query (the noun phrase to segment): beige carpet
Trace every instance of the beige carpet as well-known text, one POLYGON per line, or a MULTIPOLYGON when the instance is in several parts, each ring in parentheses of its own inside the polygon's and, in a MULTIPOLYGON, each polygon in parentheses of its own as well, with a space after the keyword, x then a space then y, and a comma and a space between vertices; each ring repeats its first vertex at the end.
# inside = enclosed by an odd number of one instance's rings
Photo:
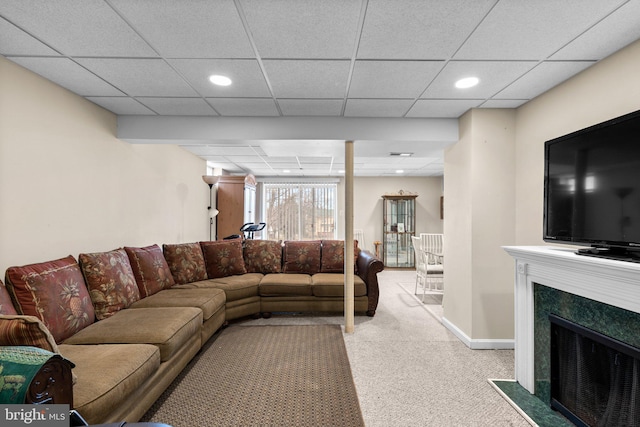
POLYGON ((269 326, 248 326, 232 325, 210 341, 140 421, 167 423, 175 427, 212 426, 364 426, 341 329, 339 325, 269 326))

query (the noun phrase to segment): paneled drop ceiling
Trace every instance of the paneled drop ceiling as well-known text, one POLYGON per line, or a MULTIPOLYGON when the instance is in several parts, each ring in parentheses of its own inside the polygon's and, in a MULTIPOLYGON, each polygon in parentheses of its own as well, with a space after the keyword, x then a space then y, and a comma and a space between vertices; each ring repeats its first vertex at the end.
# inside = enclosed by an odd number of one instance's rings
MULTIPOLYGON (((162 0, 0 0, 0 54, 132 122, 153 117, 156 122, 197 116, 198 123, 240 118, 332 119, 337 124, 362 119, 399 119, 401 123, 430 119, 456 119, 470 108, 515 108, 640 38, 640 0, 162 0), (454 88, 455 80, 471 76, 479 77, 479 85, 465 90, 454 88), (213 86, 207 79, 212 74, 226 75, 234 82, 229 87, 213 86)), ((253 173, 258 176, 283 176, 285 169, 297 176, 337 176, 343 168, 342 138, 315 136, 309 139, 272 140, 219 137, 194 138, 187 135, 173 136, 171 141, 231 173, 253 173)), ((356 145, 356 176, 394 175, 399 168, 408 176, 442 175, 442 151, 452 140, 405 141, 387 138, 356 145), (390 156, 404 151, 412 156, 390 156)), ((168 142, 138 135, 137 142, 168 142)))

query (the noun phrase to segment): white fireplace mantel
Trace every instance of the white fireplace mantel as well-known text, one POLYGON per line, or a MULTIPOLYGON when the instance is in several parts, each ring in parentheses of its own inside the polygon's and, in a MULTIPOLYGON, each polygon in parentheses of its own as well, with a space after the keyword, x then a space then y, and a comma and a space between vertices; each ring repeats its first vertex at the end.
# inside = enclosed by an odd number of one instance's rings
POLYGON ((534 360, 534 303, 533 288, 535 283, 587 298, 634 312, 640 313, 640 264, 574 254, 575 250, 562 247, 539 246, 508 246, 503 249, 516 260, 515 289, 515 378, 517 382, 531 393, 535 393, 534 360))

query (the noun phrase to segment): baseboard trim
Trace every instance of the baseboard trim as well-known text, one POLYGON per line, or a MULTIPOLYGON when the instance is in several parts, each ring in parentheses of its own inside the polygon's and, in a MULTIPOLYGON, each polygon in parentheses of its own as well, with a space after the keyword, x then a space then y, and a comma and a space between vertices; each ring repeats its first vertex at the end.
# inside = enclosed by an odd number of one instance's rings
POLYGON ((472 339, 454 324, 444 317, 442 319, 442 324, 449 330, 468 347, 475 350, 485 350, 492 349, 496 350, 503 349, 515 349, 515 340, 511 339, 472 339))

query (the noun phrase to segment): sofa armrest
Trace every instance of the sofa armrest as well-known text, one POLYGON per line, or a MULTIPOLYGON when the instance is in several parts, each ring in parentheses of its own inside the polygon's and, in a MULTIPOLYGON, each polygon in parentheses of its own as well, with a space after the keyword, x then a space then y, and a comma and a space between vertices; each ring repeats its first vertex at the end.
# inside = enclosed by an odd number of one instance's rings
POLYGON ((73 386, 72 371, 73 363, 65 359, 59 354, 53 353, 36 347, 26 346, 0 346, 0 380, 2 384, 0 396, 0 403, 29 404, 68 404, 72 409, 73 405, 73 386))
POLYGON ((359 253, 356 261, 358 274, 361 279, 365 282, 367 288, 368 306, 366 314, 371 317, 373 317, 377 308, 379 297, 379 288, 378 284, 377 273, 383 271, 384 267, 383 263, 371 253, 367 251, 361 250, 359 253))
POLYGON ((44 404, 68 404, 71 410, 73 407, 73 392, 72 363, 58 355, 55 355, 44 364, 34 377, 28 389, 25 399, 25 403, 44 404))

